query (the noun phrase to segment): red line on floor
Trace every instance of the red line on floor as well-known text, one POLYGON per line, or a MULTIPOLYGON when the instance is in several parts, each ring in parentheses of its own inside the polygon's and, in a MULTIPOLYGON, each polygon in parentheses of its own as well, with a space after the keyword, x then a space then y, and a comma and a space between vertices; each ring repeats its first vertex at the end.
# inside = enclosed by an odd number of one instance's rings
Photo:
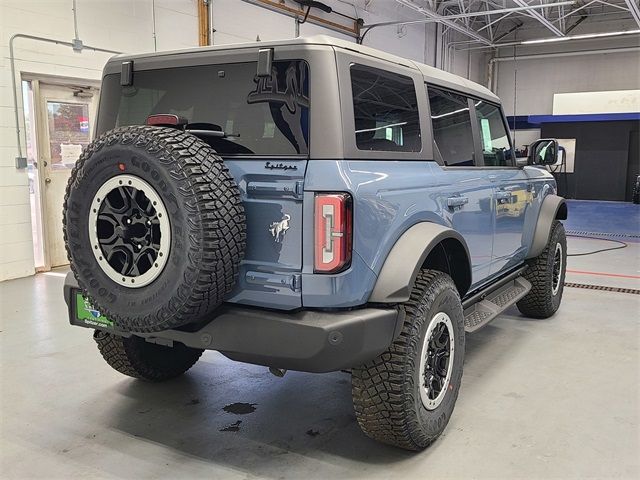
POLYGON ((636 275, 631 275, 619 274, 599 272, 584 271, 576 270, 571 270, 567 269, 566 272, 569 273, 589 275, 603 276, 612 277, 625 278, 636 279, 640 279, 640 276, 636 275))

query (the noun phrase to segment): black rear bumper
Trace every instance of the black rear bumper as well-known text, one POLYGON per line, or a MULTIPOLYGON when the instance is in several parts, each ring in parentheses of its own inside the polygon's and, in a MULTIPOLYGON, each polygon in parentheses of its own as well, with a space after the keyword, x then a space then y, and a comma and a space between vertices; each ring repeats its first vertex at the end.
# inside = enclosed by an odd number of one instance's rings
POLYGON ((134 333, 118 331, 116 327, 78 318, 76 302, 78 285, 70 272, 65 279, 64 294, 69 310, 70 324, 108 331, 124 336, 137 335, 151 342, 170 345, 173 341, 180 342, 190 347, 216 350, 233 360, 285 369, 313 372, 327 372, 350 368, 372 359, 387 349, 401 328, 405 316, 398 308, 366 308, 344 311, 318 311, 304 310, 293 313, 278 312, 226 304, 217 310, 210 321, 195 331, 169 330, 151 333, 134 333))

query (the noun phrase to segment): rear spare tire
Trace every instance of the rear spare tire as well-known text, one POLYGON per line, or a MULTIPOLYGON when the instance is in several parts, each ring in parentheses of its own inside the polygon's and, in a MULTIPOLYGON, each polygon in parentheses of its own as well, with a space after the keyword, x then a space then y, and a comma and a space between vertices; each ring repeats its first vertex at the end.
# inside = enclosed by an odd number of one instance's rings
POLYGON ((91 302, 123 331, 150 332, 179 327, 202 319, 218 307, 234 285, 245 247, 245 217, 239 190, 223 161, 209 146, 193 135, 172 128, 131 126, 114 129, 100 136, 86 148, 72 171, 65 195, 63 225, 66 248, 72 269, 80 287, 91 302))

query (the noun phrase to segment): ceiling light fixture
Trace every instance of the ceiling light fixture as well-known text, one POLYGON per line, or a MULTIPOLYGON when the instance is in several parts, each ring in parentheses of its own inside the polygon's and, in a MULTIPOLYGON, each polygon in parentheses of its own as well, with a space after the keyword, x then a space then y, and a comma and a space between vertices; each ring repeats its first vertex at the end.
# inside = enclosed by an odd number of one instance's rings
POLYGON ((523 41, 520 43, 523 45, 533 44, 548 43, 565 41, 572 40, 599 38, 608 37, 629 35, 634 34, 640 34, 640 29, 634 30, 603 33, 584 34, 578 35, 558 37, 547 38, 543 39, 529 40, 523 41))

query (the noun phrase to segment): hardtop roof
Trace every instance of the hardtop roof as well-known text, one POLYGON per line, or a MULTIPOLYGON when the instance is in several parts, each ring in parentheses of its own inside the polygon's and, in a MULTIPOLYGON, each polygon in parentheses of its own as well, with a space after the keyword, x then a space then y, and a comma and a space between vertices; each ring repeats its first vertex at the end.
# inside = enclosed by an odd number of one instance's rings
POLYGON ((146 58, 179 55, 183 54, 210 51, 221 51, 239 49, 264 48, 282 46, 290 46, 323 45, 355 52, 389 62, 404 66, 419 71, 423 76, 426 82, 454 89, 462 90, 470 94, 495 102, 500 103, 499 97, 482 85, 446 71, 374 48, 326 35, 315 35, 311 36, 272 41, 265 41, 197 47, 193 48, 138 54, 120 54, 111 58, 108 63, 146 58))

